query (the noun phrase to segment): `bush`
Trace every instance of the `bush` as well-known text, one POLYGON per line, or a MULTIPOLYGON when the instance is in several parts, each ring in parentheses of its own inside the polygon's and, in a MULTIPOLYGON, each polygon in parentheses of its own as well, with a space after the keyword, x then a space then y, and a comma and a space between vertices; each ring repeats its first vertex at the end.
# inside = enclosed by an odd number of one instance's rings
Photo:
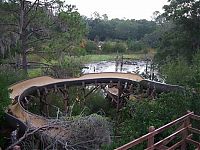
POLYGON ((128 41, 128 45, 127 43, 128 47, 128 50, 133 52, 137 52, 142 50, 146 47, 145 46, 142 42, 136 41, 128 41))
POLYGON ((122 53, 126 52, 127 48, 127 45, 126 44, 121 42, 117 42, 116 44, 115 42, 114 51, 117 52, 122 53))
POLYGON ((83 65, 83 63, 81 59, 79 58, 81 57, 72 56, 70 57, 64 57, 62 61, 58 62, 56 62, 52 65, 47 68, 43 68, 42 72, 44 75, 48 75, 56 78, 64 78, 75 77, 80 76, 83 65))
POLYGON ((105 42, 102 46, 102 49, 103 53, 118 53, 116 52, 122 53, 126 52, 127 48, 127 47, 126 43, 119 41, 115 42, 107 41, 109 42, 105 42))
POLYGON ((4 77, 4 79, 8 86, 9 85, 10 85, 19 81, 22 80, 26 79, 27 77, 23 70, 19 69, 16 69, 9 65, 7 65, 1 64, 0 67, 0 76, 4 77))
POLYGON ((9 93, 8 88, 8 83, 6 78, 7 77, 1 74, 0 75, 0 84, 1 82, 0 87, 0 117, 1 119, 3 115, 6 108, 10 103, 9 93))
POLYGON ((191 68, 193 71, 193 75, 192 73, 194 81, 191 83, 195 89, 196 88, 200 93, 200 49, 193 57, 192 63, 193 63, 192 67, 191 68))
POLYGON ((93 93, 89 95, 86 101, 86 106, 90 109, 91 113, 96 113, 101 111, 106 112, 111 108, 109 108, 109 104, 108 100, 106 100, 102 93, 99 93, 100 91, 93 93))
POLYGON ((191 85, 191 83, 193 76, 193 69, 188 65, 187 61, 183 58, 177 58, 177 60, 171 60, 169 61, 165 64, 161 66, 161 70, 160 70, 162 75, 164 75, 164 77, 167 83, 179 85, 185 85, 183 86, 191 85))
POLYGON ((87 53, 92 54, 96 53, 98 49, 97 45, 94 41, 88 40, 85 47, 87 53))
MULTIPOLYGON (((129 116, 120 116, 121 120, 118 123, 115 135, 119 136, 120 138, 115 139, 112 145, 104 149, 112 149, 116 148, 133 140, 134 139, 138 138, 143 135, 148 133, 148 128, 151 126, 155 126, 153 127, 158 128, 170 122, 187 113, 187 110, 193 111, 196 113, 194 114, 199 114, 199 110, 200 100, 199 102, 200 95, 193 95, 189 92, 184 94, 180 93, 175 93, 161 94, 159 98, 154 101, 150 101, 147 99, 143 99, 139 101, 128 101, 127 107, 121 110, 121 112, 117 115, 125 114, 122 112, 129 113, 129 116)), ((155 138, 157 139, 158 138, 165 137, 174 132, 174 131, 170 129, 155 138)), ((140 146, 133 148, 136 150, 145 149, 145 144, 138 145, 140 146)))
POLYGON ((105 42, 102 46, 102 52, 105 53, 113 53, 114 51, 115 44, 113 42, 107 41, 109 42, 105 42))

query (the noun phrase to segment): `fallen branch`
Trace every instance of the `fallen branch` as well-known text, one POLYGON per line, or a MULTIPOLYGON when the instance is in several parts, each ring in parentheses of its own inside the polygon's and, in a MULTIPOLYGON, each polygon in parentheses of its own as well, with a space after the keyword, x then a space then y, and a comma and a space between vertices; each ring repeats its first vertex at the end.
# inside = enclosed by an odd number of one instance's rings
POLYGON ((26 138, 31 135, 32 135, 38 131, 44 129, 53 128, 48 125, 46 125, 41 127, 34 129, 32 132, 30 128, 28 128, 22 137, 17 141, 8 147, 6 150, 12 149, 12 148, 21 142, 26 138))

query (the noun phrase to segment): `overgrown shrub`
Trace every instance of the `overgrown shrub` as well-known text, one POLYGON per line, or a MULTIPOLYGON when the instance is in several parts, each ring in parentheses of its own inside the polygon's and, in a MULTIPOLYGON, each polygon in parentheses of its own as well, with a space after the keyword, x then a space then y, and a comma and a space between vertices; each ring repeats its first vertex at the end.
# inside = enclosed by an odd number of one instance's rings
POLYGON ((143 50, 145 47, 144 43, 143 43, 139 41, 129 41, 127 42, 128 48, 128 50, 132 52, 137 52, 143 50))
POLYGON ((6 78, 7 77, 1 74, 0 75, 0 117, 1 119, 3 115, 6 108, 9 104, 10 102, 9 93, 8 86, 8 82, 6 78))
POLYGON ((113 53, 114 52, 114 48, 115 44, 113 42, 109 41, 107 42, 105 42, 102 46, 102 52, 105 53, 113 53))
POLYGON ((26 79, 27 77, 23 70, 19 69, 15 69, 15 68, 9 65, 1 64, 0 67, 0 75, 4 77, 5 82, 9 85, 10 85, 19 81, 26 79))
POLYGON ((43 68, 42 72, 43 72, 44 75, 48 75, 56 78, 64 78, 75 77, 80 76, 83 65, 82 60, 81 61, 80 57, 70 56, 72 57, 64 57, 63 60, 58 61, 60 62, 56 62, 48 67, 49 68, 43 68))
POLYGON ((86 105, 90 110, 91 113, 97 113, 102 111, 102 113, 106 112, 110 109, 108 100, 106 100, 102 93, 101 94, 99 90, 98 92, 93 93, 90 95, 88 97, 86 101, 86 105))
POLYGON ((126 43, 120 42, 116 42, 114 46, 114 52, 125 53, 127 49, 127 47, 126 43))
POLYGON ((162 75, 164 75, 164 77, 167 83, 169 83, 179 85, 185 85, 183 86, 191 85, 190 82, 192 81, 193 75, 193 69, 192 69, 184 58, 177 58, 177 60, 168 60, 166 64, 162 65, 160 70, 162 75))
POLYGON ((88 54, 92 54, 96 53, 98 49, 97 45, 94 41, 88 40, 85 47, 86 51, 88 54))
POLYGON ((105 53, 115 53, 120 52, 118 53, 123 53, 127 51, 127 46, 125 42, 119 41, 114 42, 108 41, 106 42, 102 45, 102 52, 105 53))
MULTIPOLYGON (((187 113, 187 110, 194 111, 195 114, 199 114, 200 110, 199 111, 200 100, 199 102, 200 95, 194 95, 190 93, 192 92, 186 92, 185 94, 181 93, 175 93, 161 94, 158 99, 151 101, 147 99, 145 99, 138 101, 128 101, 128 105, 117 114, 123 116, 120 116, 120 121, 116 127, 116 131, 115 135, 120 137, 115 139, 112 145, 108 147, 105 147, 105 149, 113 149, 125 144, 147 133, 148 133, 148 128, 151 126, 155 126, 153 127, 158 128, 170 122, 187 113)), ((158 136, 157 138, 165 137, 175 131, 171 129, 170 129, 158 136)), ((142 144, 134 148, 134 150, 140 150, 145 148, 145 144, 142 144)))

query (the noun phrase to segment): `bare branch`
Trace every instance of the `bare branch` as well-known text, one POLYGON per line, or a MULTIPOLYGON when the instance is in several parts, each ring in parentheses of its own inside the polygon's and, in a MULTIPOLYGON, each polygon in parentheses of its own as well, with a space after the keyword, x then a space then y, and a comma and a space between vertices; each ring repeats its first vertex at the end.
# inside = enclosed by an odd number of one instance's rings
POLYGON ((36 16, 37 13, 36 12, 39 5, 39 1, 38 1, 34 15, 31 17, 30 18, 25 25, 25 28, 27 28, 27 27, 30 23, 36 16))
POLYGON ((35 43, 39 41, 46 40, 50 39, 50 37, 42 37, 44 38, 40 38, 36 40, 26 43, 25 45, 29 45, 35 43))
POLYGON ((36 5, 37 8, 39 4, 39 0, 35 0, 35 1, 28 10, 25 14, 25 16, 27 16, 29 12, 33 9, 33 8, 37 3, 37 7, 36 5))
POLYGON ((26 138, 31 135, 32 135, 38 131, 41 130, 53 127, 49 125, 44 125, 44 126, 37 128, 32 131, 30 130, 32 129, 28 128, 23 136, 17 141, 8 147, 6 150, 12 149, 12 148, 21 142, 26 138))
POLYGON ((0 26, 19 26, 19 25, 11 23, 0 23, 0 26))

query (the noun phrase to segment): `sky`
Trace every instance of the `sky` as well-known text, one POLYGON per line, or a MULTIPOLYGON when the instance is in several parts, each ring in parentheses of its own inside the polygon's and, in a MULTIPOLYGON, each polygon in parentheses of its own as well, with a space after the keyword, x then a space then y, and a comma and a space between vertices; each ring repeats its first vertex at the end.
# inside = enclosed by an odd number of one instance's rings
POLYGON ((82 15, 86 16, 90 18, 92 13, 97 12, 101 15, 106 14, 107 14, 109 19, 115 18, 124 19, 122 18, 129 19, 137 19, 135 20, 144 19, 151 20, 152 15, 153 17, 153 12, 158 11, 162 12, 162 8, 166 3, 167 5, 167 0, 66 0, 66 3, 76 5, 77 9, 78 7, 78 12, 82 15))

